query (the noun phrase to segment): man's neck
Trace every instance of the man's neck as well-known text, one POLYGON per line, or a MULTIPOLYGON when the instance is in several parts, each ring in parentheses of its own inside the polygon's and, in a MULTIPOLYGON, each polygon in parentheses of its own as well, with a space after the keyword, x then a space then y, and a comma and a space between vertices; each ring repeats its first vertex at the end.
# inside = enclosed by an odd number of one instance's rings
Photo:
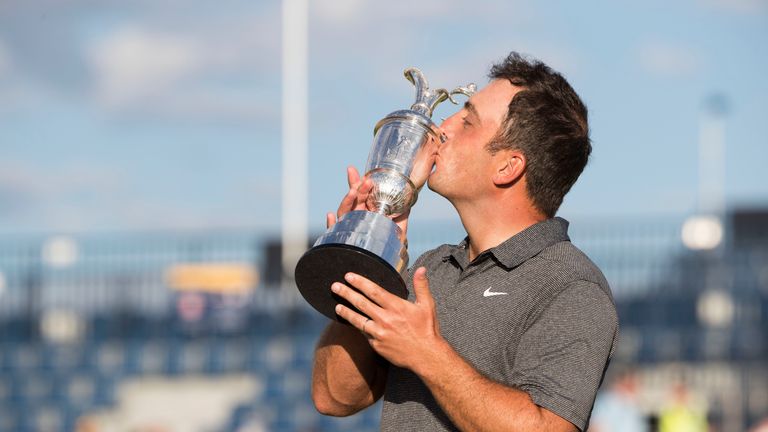
POLYGON ((479 205, 475 202, 470 206, 455 205, 469 238, 469 261, 474 260, 479 254, 500 244, 516 234, 537 223, 546 220, 545 216, 530 206, 498 206, 498 203, 489 205, 479 205))

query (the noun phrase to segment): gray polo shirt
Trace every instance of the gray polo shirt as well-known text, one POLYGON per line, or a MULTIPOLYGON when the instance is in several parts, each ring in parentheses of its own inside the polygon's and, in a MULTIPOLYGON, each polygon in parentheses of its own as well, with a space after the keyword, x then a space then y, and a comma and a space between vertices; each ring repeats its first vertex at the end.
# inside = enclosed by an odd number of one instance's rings
MULTIPOLYGON (((426 267, 431 291, 435 299, 441 334, 459 354, 487 378, 527 392, 536 404, 553 412, 577 426, 582 431, 586 429, 596 393, 617 341, 618 321, 609 286, 599 269, 578 249, 570 243, 567 233, 568 222, 559 217, 533 225, 468 262, 468 240, 458 245, 443 245, 419 257, 408 272, 409 298, 413 300, 412 273, 419 266, 426 267)), ((384 397, 381 427, 383 431, 430 431, 457 430, 420 379, 410 371, 390 365, 384 397)))

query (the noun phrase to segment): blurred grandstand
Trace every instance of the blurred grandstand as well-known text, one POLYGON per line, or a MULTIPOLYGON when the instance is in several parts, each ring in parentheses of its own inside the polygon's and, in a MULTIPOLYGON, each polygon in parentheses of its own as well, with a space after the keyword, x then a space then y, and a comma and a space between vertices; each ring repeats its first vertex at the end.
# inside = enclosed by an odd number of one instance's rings
MULTIPOLYGON (((39 237, 6 236, 0 243, 0 431, 378 431, 379 404, 345 420, 323 417, 314 411, 309 392, 313 347, 326 319, 305 304, 290 283, 280 282, 278 244, 267 236, 229 231, 225 232, 39 237)), ((621 342, 613 364, 631 367, 639 377, 640 409, 652 424, 663 407, 663 401, 676 385, 686 385, 704 404, 712 430, 743 431, 768 416, 768 211, 741 210, 720 219, 594 220, 573 222, 571 238, 596 261, 612 284, 622 326, 621 342)), ((411 229, 412 257, 439 243, 461 241, 461 227, 432 225, 411 229)))

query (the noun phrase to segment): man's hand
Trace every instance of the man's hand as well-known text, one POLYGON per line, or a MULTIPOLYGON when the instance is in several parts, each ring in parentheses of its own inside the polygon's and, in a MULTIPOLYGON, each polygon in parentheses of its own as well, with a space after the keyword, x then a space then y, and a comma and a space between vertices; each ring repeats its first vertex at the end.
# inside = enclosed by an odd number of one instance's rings
POLYGON ((431 135, 428 135, 425 142, 417 153, 413 162, 410 179, 419 191, 428 179, 434 166, 440 138, 435 138, 431 135))
MULTIPOLYGON (((373 188, 373 183, 369 178, 365 177, 361 178, 357 169, 350 165, 347 169, 347 178, 349 190, 342 200, 335 214, 331 212, 326 214, 326 228, 330 228, 343 216, 351 211, 358 210, 367 210, 366 203, 369 194, 373 188)), ((410 209, 393 220, 401 230, 400 241, 405 243, 407 236, 407 226, 410 209)), ((430 160, 434 161, 434 154, 430 160)), ((426 176, 421 184, 426 180, 426 176)))
POLYGON ((395 296, 373 282, 357 274, 349 273, 345 276, 345 280, 360 292, 356 291, 341 283, 334 283, 331 290, 348 301, 366 316, 360 314, 340 304, 336 308, 337 314, 364 333, 373 349, 393 364, 416 372, 418 368, 429 364, 429 360, 448 344, 440 336, 434 300, 430 292, 425 268, 421 267, 414 274, 413 284, 416 301, 412 303, 395 296))
POLYGON ((342 305, 337 305, 336 313, 366 335, 371 347, 392 364, 411 370, 426 384, 441 407, 460 430, 493 431, 502 430, 576 432, 576 427, 556 414, 536 405, 527 393, 490 380, 482 375, 456 352, 440 335, 434 300, 429 290, 425 267, 420 267, 414 274, 413 284, 416 301, 412 303, 395 296, 369 280, 359 275, 348 273, 344 278, 355 290, 339 282, 332 284, 333 292, 344 298, 365 315, 356 312, 342 305))
POLYGON ((367 178, 361 178, 359 173, 355 167, 349 166, 347 169, 347 178, 349 190, 342 200, 337 210, 336 214, 329 212, 326 216, 326 222, 327 228, 331 227, 343 216, 347 213, 354 210, 366 210, 366 202, 368 195, 373 187, 372 181, 367 178))

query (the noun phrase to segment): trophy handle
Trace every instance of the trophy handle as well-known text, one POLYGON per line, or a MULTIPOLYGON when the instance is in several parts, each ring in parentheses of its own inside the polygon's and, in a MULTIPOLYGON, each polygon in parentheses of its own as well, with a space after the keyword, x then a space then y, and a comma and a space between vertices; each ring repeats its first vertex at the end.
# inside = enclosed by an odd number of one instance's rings
POLYGON ((457 94, 462 94, 469 97, 476 92, 476 86, 472 83, 462 87, 458 87, 450 91, 450 92, 443 88, 439 88, 434 90, 430 90, 428 81, 420 70, 414 67, 404 70, 404 76, 416 87, 416 100, 411 109, 427 116, 431 117, 434 110, 439 104, 446 100, 450 100, 454 105, 459 103, 451 96, 457 94))
POLYGON ((411 66, 404 71, 404 75, 414 86, 416 90, 415 102, 410 108, 414 110, 431 117, 431 111, 429 110, 429 106, 426 102, 430 97, 429 85, 427 80, 419 69, 411 66))
POLYGON ((448 97, 452 103, 457 104, 459 103, 450 96, 457 94, 461 94, 470 97, 477 91, 475 83, 470 83, 465 86, 459 87, 452 90, 449 93, 448 97))

